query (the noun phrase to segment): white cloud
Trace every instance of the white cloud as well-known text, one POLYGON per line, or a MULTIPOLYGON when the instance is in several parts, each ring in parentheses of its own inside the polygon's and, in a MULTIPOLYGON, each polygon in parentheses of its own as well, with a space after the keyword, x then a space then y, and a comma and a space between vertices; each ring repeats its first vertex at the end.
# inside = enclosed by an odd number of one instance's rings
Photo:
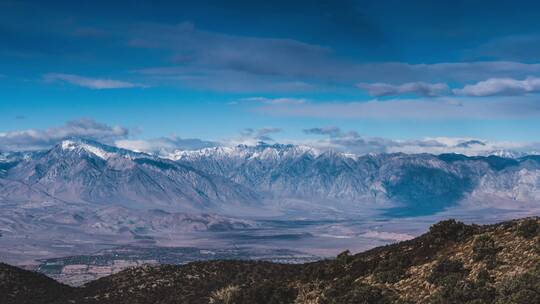
POLYGON ((126 88, 143 87, 142 85, 124 81, 109 79, 90 78, 77 75, 70 74, 56 73, 48 73, 43 76, 44 80, 48 82, 65 82, 70 84, 92 89, 100 90, 103 89, 115 89, 126 88))
POLYGON ((254 129, 256 128, 247 128, 240 130, 239 135, 221 140, 221 144, 225 146, 248 145, 255 145, 262 141, 263 142, 274 142, 273 134, 279 133, 283 131, 281 128, 269 127, 254 129))
POLYGON ((219 144, 215 142, 203 140, 195 138, 181 138, 173 135, 169 137, 162 137, 150 139, 121 139, 115 141, 115 145, 121 148, 127 149, 139 152, 152 153, 152 154, 163 155, 173 152, 176 150, 196 150, 211 147, 218 146, 219 144))
POLYGON ((430 97, 438 96, 443 95, 448 93, 449 91, 448 85, 444 83, 411 82, 398 85, 396 85, 385 83, 360 83, 356 86, 365 90, 372 96, 380 97, 381 96, 393 96, 407 94, 413 94, 421 96, 430 97))
POLYGON ((510 78, 492 78, 469 85, 464 86, 462 89, 454 89, 453 92, 458 95, 475 96, 483 96, 506 95, 506 96, 513 95, 523 95, 529 93, 535 93, 540 91, 540 78, 533 77, 529 77, 523 80, 519 80, 510 78))
MULTIPOLYGON (((260 141, 274 141, 272 135, 283 131, 279 128, 263 128, 257 129, 249 128, 242 130, 239 136, 220 142, 208 141, 195 138, 182 138, 175 136, 164 137, 149 139, 128 139, 129 130, 120 126, 112 126, 96 122, 90 119, 81 119, 68 122, 63 126, 45 129, 33 129, 0 133, 0 150, 7 151, 22 151, 47 149, 64 139, 76 137, 90 139, 117 146, 121 148, 160 155, 164 156, 176 150, 194 150, 222 145, 255 144, 260 141)), ((471 156, 478 155, 486 155, 495 152, 515 151, 519 153, 536 154, 540 153, 540 143, 528 142, 491 141, 477 138, 459 137, 433 137, 411 140, 396 140, 387 138, 363 136, 353 130, 343 130, 335 126, 325 126, 312 128, 303 130, 305 134, 319 135, 319 138, 308 138, 301 140, 279 140, 284 143, 308 145, 322 151, 330 149, 347 153, 360 155, 370 153, 429 153, 433 154, 450 153, 457 153, 471 156)))
POLYGON ((128 129, 120 126, 111 126, 97 122, 91 119, 81 119, 67 122, 64 126, 45 129, 33 129, 0 133, 0 150, 15 151, 47 149, 64 139, 73 137, 77 137, 89 139, 110 143, 117 139, 127 137, 129 133, 128 129))
POLYGON ((270 134, 274 134, 283 131, 279 128, 266 127, 268 128, 253 129, 249 128, 243 129, 240 133, 240 138, 235 139, 230 142, 240 143, 245 144, 250 144, 261 141, 274 141, 270 134))
POLYGON ((471 156, 480 155, 487 155, 496 152, 506 152, 510 151, 526 153, 538 153, 540 150, 540 143, 500 142, 468 137, 429 137, 420 139, 408 140, 399 140, 377 137, 361 136, 357 131, 344 131, 339 128, 334 126, 328 127, 305 129, 303 133, 319 135, 325 137, 317 140, 303 140, 302 144, 315 147, 320 150, 331 149, 347 153, 361 155, 369 153, 397 153, 399 152, 411 154, 424 153, 436 154, 451 153, 457 153, 471 156))
POLYGON ((432 138, 426 138, 419 140, 397 141, 395 145, 388 147, 387 152, 420 153, 440 154, 447 153, 456 153, 471 156, 491 154, 495 152, 512 151, 529 153, 537 151, 540 147, 538 144, 511 142, 506 142, 490 141, 476 138, 458 137, 436 137, 432 138))

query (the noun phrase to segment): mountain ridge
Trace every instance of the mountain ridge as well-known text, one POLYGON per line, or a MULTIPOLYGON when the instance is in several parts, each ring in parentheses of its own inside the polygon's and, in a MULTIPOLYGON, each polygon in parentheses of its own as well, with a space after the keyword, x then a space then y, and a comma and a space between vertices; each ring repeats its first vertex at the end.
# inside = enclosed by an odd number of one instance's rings
MULTIPOLYGON (((185 211, 202 210, 217 202, 224 202, 230 195, 232 201, 250 201, 257 195, 217 176, 213 176, 190 167, 150 155, 104 145, 95 142, 66 140, 47 151, 34 154, 28 159, 24 159, 11 166, 3 179, 21 182, 63 201, 96 203, 100 204, 109 203, 147 204, 149 201, 158 206, 176 205, 185 211)), ((25 196, 24 189, 19 195, 23 200, 25 196)))
POLYGON ((354 206, 405 207, 417 206, 417 210, 439 211, 466 201, 482 201, 484 196, 494 194, 498 200, 526 202, 533 202, 540 199, 540 157, 532 155, 515 159, 496 156, 467 156, 459 154, 408 154, 402 153, 354 155, 332 151, 321 151, 305 146, 260 143, 256 146, 216 147, 178 153, 174 160, 114 147, 88 140, 70 139, 61 142, 50 150, 30 153, 9 154, 0 161, 0 186, 5 190, 2 199, 6 201, 24 201, 29 197, 38 200, 57 199, 61 201, 97 204, 122 204, 127 206, 168 208, 179 211, 222 212, 230 206, 257 208, 265 201, 295 199, 330 205, 346 204, 354 210, 354 206))

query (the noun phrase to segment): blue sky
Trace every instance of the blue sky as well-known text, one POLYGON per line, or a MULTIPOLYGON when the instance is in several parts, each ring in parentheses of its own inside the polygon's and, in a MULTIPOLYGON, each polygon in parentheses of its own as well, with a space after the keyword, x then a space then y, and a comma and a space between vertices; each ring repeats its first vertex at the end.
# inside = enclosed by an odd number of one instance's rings
POLYGON ((311 128, 340 129, 339 138, 355 139, 355 152, 362 143, 369 147, 359 151, 370 151, 369 142, 422 141, 443 137, 446 144, 453 138, 476 138, 495 143, 493 147, 530 147, 539 142, 540 114, 540 22, 540 8, 536 1, 296 1, 273 1, 266 4, 252 1, 199 1, 195 3, 126 1, 105 2, 97 1, 8 1, 0 1, 0 149, 9 149, 14 141, 23 149, 26 142, 70 126, 70 122, 85 121, 84 126, 119 127, 129 130, 108 141, 145 140, 157 145, 159 138, 171 138, 183 148, 181 139, 196 138, 223 143, 236 143, 264 139, 268 141, 336 143, 336 132, 306 132, 311 128))

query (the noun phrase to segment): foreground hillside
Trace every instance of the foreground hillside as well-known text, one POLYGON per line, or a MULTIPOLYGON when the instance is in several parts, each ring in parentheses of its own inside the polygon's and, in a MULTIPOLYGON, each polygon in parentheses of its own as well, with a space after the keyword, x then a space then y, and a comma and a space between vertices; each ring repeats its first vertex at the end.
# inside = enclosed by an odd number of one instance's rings
POLYGON ((91 282, 80 288, 67 287, 41 275, 0 263, 0 292, 3 303, 242 303, 465 303, 540 303, 540 219, 530 218, 486 226, 467 225, 451 220, 441 222, 431 227, 429 232, 415 239, 353 255, 345 251, 335 259, 300 265, 286 265, 263 262, 229 261, 198 262, 182 266, 163 266, 134 268, 91 282))

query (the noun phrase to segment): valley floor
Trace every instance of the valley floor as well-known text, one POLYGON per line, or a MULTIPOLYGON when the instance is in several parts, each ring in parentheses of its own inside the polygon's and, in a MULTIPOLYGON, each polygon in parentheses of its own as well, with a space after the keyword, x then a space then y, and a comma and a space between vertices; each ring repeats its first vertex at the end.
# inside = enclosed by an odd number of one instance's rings
MULTIPOLYGON (((134 229, 121 233, 116 230, 92 230, 79 223, 61 223, 49 220, 35 221, 40 224, 33 226, 31 221, 21 224, 27 233, 5 233, 0 239, 0 261, 40 272, 69 285, 78 286, 101 277, 116 273, 126 268, 146 264, 173 264, 180 265, 195 261, 223 259, 266 261, 295 264, 330 258, 345 250, 356 252, 413 238, 427 229, 431 223, 447 218, 457 218, 467 223, 487 224, 511 218, 521 217, 540 213, 530 209, 512 210, 454 208, 431 216, 395 218, 387 217, 372 210, 365 210, 365 214, 358 214, 354 220, 344 218, 340 220, 297 218, 264 218, 241 220, 242 225, 222 227, 226 224, 230 226, 231 219, 219 219, 213 227, 196 217, 186 217, 194 227, 181 232, 140 230, 146 223, 137 223, 134 229), (199 229, 200 224, 206 229, 199 229)), ((12 213, 5 211, 4 221, 9 220, 12 213)), ((39 217, 33 212, 24 216, 39 217)))

